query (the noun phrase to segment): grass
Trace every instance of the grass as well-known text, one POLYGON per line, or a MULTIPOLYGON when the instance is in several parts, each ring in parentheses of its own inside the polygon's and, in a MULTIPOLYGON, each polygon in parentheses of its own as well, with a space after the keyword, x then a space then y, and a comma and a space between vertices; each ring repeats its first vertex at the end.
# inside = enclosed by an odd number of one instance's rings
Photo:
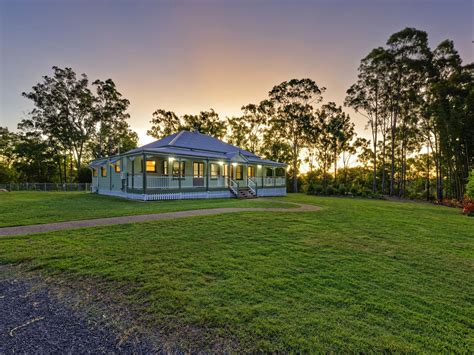
POLYGON ((11 192, 0 194, 0 227, 50 223, 63 221, 145 214, 209 208, 232 207, 293 207, 272 201, 223 199, 166 201, 145 202, 79 192, 11 192))
POLYGON ((474 347, 474 218, 462 216, 458 210, 424 204, 292 195, 284 201, 310 203, 323 207, 321 211, 300 213, 266 212, 221 215, 57 232, 31 236, 0 238, 0 263, 18 263, 29 269, 60 279, 81 280, 107 289, 118 304, 135 309, 146 326, 162 330, 164 340, 180 338, 181 345, 189 349, 197 346, 212 349, 212 344, 225 341, 228 350, 255 351, 366 352, 470 352, 474 347))

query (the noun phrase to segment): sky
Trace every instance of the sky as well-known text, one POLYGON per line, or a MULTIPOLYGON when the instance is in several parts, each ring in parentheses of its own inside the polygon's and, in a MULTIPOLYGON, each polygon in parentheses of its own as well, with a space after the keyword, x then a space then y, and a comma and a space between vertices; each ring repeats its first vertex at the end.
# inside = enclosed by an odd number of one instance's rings
MULTIPOLYGON (((153 112, 160 108, 183 114, 214 108, 222 117, 239 115, 241 106, 265 99, 273 86, 291 78, 311 78, 320 86, 327 87, 322 103, 333 101, 342 106, 347 88, 356 80, 359 61, 373 48, 384 45, 390 35, 406 27, 413 27, 426 31, 432 48, 445 39, 452 39, 465 63, 473 62, 473 0, 415 0, 407 1, 383 0, 245 1, 215 0, 189 1, 114 0, 0 0, 0 126, 6 126, 13 130, 32 108, 31 102, 20 95, 41 80, 42 75, 52 75, 51 66, 71 67, 78 73, 86 73, 90 80, 112 78, 123 96, 130 100, 130 124, 139 135, 141 145, 153 140, 145 135, 153 112)), ((364 118, 348 108, 359 135, 369 138, 364 118)))

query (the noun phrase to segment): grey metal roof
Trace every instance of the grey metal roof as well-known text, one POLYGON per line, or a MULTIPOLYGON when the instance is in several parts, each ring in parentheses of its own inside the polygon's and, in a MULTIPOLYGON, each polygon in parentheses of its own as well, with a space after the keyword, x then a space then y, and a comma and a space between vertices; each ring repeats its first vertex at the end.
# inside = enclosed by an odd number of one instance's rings
POLYGON ((180 131, 156 141, 135 149, 126 152, 125 155, 128 155, 141 152, 147 152, 160 154, 170 154, 186 156, 193 156, 205 158, 229 160, 238 155, 242 155, 247 160, 259 164, 270 164, 280 166, 286 166, 286 164, 268 160, 264 160, 252 153, 208 135, 197 132, 184 131, 180 131))

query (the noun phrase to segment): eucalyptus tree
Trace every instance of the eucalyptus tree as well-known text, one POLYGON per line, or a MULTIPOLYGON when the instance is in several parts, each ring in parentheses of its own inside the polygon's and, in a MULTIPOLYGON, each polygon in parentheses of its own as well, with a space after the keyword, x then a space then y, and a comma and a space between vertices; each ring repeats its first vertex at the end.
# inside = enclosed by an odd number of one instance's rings
POLYGON ((264 100, 257 104, 249 104, 241 107, 243 115, 239 117, 234 117, 227 120, 227 124, 230 131, 229 142, 257 154, 261 151, 264 133, 268 128, 268 124, 271 118, 274 114, 274 107, 272 102, 268 100, 264 100))
MULTIPOLYGON (((428 73, 426 69, 431 56, 428 44, 427 36, 426 32, 411 28, 405 28, 405 29, 391 35, 387 42, 389 52, 393 59, 393 63, 391 67, 390 76, 392 83, 392 87, 391 108, 392 112, 391 133, 391 161, 390 184, 390 195, 395 194, 395 163, 396 155, 397 133, 400 140, 400 173, 402 181, 401 188, 404 184, 404 178, 406 171, 406 163, 408 140, 411 136, 409 130, 416 126, 418 118, 416 110, 419 104, 420 91, 427 79, 428 73)), ((403 189, 398 193, 403 195, 403 189)))
POLYGON ((432 96, 431 108, 434 119, 434 145, 438 153, 436 157, 437 183, 437 196, 440 200, 443 196, 443 180, 447 181, 446 186, 445 196, 452 196, 458 198, 463 198, 464 186, 469 170, 474 164, 474 122, 472 114, 474 110, 474 64, 463 66, 460 58, 451 41, 444 41, 433 51, 433 64, 435 73, 431 81, 430 90, 432 96))
POLYGON ((314 109, 313 104, 320 102, 325 88, 319 87, 312 79, 291 79, 273 87, 269 94, 270 99, 275 107, 275 114, 270 123, 272 131, 280 135, 285 143, 291 146, 291 155, 293 182, 293 191, 297 193, 298 189, 297 179, 300 160, 300 152, 307 142, 307 134, 313 121, 314 113, 314 109))
POLYGON ((195 130, 200 132, 206 134, 210 135, 219 139, 223 139, 225 137, 227 130, 225 121, 220 119, 219 115, 212 108, 208 111, 202 111, 197 115, 193 115, 187 114, 181 117, 182 123, 181 129, 191 130, 195 130))
POLYGON ((96 158, 119 153, 123 151, 135 148, 138 142, 138 137, 136 133, 131 130, 127 120, 131 116, 126 112, 131 102, 121 96, 123 95, 118 91, 114 82, 111 78, 104 81, 99 80, 93 81, 93 85, 96 89, 96 92, 93 109, 96 123, 96 128, 91 143, 92 154, 96 158))
POLYGON ((19 125, 20 129, 39 132, 58 144, 62 151, 69 153, 75 160, 77 170, 81 165, 83 156, 87 147, 87 143, 95 130, 96 118, 93 112, 94 96, 88 86, 89 82, 85 73, 78 77, 71 68, 61 68, 53 66, 53 76, 44 76, 42 82, 35 85, 30 92, 23 92, 23 96, 33 101, 35 107, 30 113, 28 118, 21 121, 19 125))
POLYGON ((150 122, 152 124, 151 128, 147 131, 147 135, 157 139, 160 139, 171 134, 175 133, 181 129, 181 123, 180 118, 173 112, 162 109, 158 109, 152 113, 152 118, 150 122))
POLYGON ((386 82, 388 79, 387 75, 389 71, 391 60, 389 52, 383 48, 379 47, 370 52, 366 57, 362 59, 358 71, 358 77, 357 82, 348 89, 345 101, 345 105, 354 108, 355 111, 365 117, 368 121, 371 130, 373 151, 373 176, 372 189, 374 193, 377 191, 377 157, 378 135, 382 125, 384 117, 382 108, 384 105, 384 98, 387 99, 387 92, 383 90, 387 88, 386 82))
POLYGON ((340 155, 345 151, 349 150, 350 143, 355 136, 354 123, 351 122, 349 115, 344 113, 341 106, 338 107, 334 102, 330 102, 322 107, 328 117, 328 121, 326 126, 333 158, 334 168, 334 180, 336 183, 337 177, 337 165, 340 155))

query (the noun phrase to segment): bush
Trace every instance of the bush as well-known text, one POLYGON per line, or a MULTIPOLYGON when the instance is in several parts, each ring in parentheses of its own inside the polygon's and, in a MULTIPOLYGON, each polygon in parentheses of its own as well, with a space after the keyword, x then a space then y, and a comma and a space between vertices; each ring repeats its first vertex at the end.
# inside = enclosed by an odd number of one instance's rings
POLYGON ((441 201, 437 203, 439 204, 448 207, 458 208, 462 208, 463 207, 463 203, 455 199, 448 199, 446 198, 441 201))
POLYGON ((466 195, 470 200, 474 200, 474 168, 470 173, 468 178, 468 182, 466 186, 466 195))
POLYGON ((314 186, 314 194, 317 195, 321 195, 323 193, 324 189, 322 185, 316 184, 314 186))
POLYGON ((339 187, 339 194, 342 195, 346 195, 346 188, 344 184, 340 184, 339 187))
POLYGON ((315 184, 312 182, 308 184, 306 188, 306 193, 309 194, 314 194, 314 190, 315 184))
POLYGON ((468 216, 474 216, 474 199, 466 198, 463 202, 463 214, 467 215, 468 216))
POLYGON ((330 196, 331 195, 333 195, 338 192, 336 190, 333 186, 328 186, 326 190, 326 194, 330 196))
POLYGON ((91 183, 92 179, 92 174, 91 170, 87 167, 82 167, 78 170, 77 177, 78 175, 77 180, 80 183, 91 183))

